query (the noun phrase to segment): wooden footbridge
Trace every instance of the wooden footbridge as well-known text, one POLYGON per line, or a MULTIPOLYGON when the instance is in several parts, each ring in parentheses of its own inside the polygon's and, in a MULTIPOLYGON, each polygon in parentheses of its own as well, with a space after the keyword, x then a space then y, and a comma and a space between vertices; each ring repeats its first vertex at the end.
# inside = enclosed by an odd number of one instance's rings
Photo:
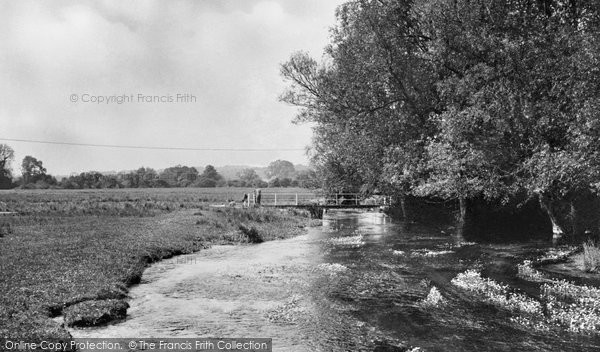
POLYGON ((391 197, 381 195, 377 195, 366 197, 358 193, 339 193, 329 194, 307 193, 280 193, 278 192, 261 192, 260 200, 254 192, 247 194, 245 205, 249 207, 256 206, 284 208, 289 207, 301 208, 318 207, 326 209, 335 208, 374 208, 384 206, 389 206, 391 203, 391 197))

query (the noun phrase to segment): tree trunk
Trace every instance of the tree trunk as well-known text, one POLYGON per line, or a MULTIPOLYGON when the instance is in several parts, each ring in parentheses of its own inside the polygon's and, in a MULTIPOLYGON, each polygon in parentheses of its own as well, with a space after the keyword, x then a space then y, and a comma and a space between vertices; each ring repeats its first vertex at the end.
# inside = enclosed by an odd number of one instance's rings
POLYGON ((404 196, 403 195, 400 199, 400 204, 402 215, 403 220, 408 220, 408 214, 406 206, 406 200, 404 196))
POLYGON ((553 241, 560 239, 565 234, 562 228, 559 224, 559 222, 555 212, 551 201, 548 196, 544 195, 539 195, 540 204, 541 208, 546 212, 552 224, 553 241))
POLYGON ((460 241, 464 241, 465 234, 467 225, 467 199, 464 197, 459 197, 459 216, 457 230, 457 240, 460 241))
POLYGON ((574 237, 580 235, 583 231, 580 227, 580 221, 578 211, 577 212, 575 201, 572 200, 569 204, 570 209, 569 210, 569 217, 571 221, 571 232, 574 237))

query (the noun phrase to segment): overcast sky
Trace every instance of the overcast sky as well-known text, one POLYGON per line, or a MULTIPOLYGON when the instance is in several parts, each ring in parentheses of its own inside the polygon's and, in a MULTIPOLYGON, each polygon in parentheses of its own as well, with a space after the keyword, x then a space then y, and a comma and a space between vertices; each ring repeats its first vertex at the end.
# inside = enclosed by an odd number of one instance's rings
MULTIPOLYGON (((344 0, 275 0, 113 1, 2 1, 0 5, 0 138, 95 144, 190 148, 302 148, 310 144, 311 132, 310 127, 291 124, 296 109, 277 100, 286 85, 279 76, 279 66, 296 50, 306 50, 319 59, 335 20, 335 7, 344 0), (113 101, 97 103, 93 101, 112 96, 113 101)), ((17 175, 24 155, 31 155, 41 160, 50 173, 62 175, 85 171, 129 170, 142 166, 161 168, 176 165, 265 165, 276 159, 284 159, 297 163, 308 163, 304 151, 240 152, 124 149, 40 144, 0 140, 14 148, 16 155, 12 167, 17 175)))

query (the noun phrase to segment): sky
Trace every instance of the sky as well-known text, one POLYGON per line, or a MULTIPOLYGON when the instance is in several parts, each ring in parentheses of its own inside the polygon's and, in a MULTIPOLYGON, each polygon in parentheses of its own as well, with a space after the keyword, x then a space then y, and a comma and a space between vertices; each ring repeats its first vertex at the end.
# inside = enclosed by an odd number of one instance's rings
POLYGON ((113 1, 5 1, 0 3, 0 142, 10 145, 16 152, 12 170, 18 176, 21 161, 27 154, 41 160, 51 175, 67 175, 87 171, 112 171, 131 170, 143 166, 159 169, 176 165, 244 165, 265 166, 275 159, 285 159, 297 164, 308 164, 304 148, 310 144, 311 128, 307 125, 296 125, 291 122, 298 109, 277 100, 288 84, 279 76, 279 66, 295 51, 304 50, 319 60, 329 38, 329 30, 335 23, 335 8, 344 0, 275 0, 113 1), (22 142, 14 139, 82 144, 179 148, 254 149, 295 149, 299 150, 242 151, 170 150, 113 148, 22 142))

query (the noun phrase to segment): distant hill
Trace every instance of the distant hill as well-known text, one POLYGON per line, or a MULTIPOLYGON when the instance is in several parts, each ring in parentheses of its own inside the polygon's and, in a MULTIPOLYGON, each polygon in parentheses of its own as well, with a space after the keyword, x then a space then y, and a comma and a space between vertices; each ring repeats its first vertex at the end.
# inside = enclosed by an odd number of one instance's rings
POLYGON ((296 164, 294 165, 296 172, 305 171, 311 170, 311 168, 305 165, 300 164, 296 164))
MULTIPOLYGON (((223 175, 225 179, 237 179, 240 172, 245 169, 249 168, 254 169, 260 178, 264 180, 268 180, 267 174, 267 167, 262 167, 243 165, 225 165, 227 166, 215 167, 218 172, 223 175)), ((305 171, 310 169, 307 165, 298 164, 294 166, 296 171, 305 171)), ((204 168, 202 167, 197 169, 201 172, 204 168)))
MULTIPOLYGON (((218 172, 226 179, 237 179, 240 172, 245 169, 250 168, 255 170, 258 175, 261 179, 265 180, 267 179, 266 174, 267 167, 262 167, 243 165, 227 165, 225 166, 215 167, 218 172)), ((204 170, 202 168, 198 170, 204 170)))

